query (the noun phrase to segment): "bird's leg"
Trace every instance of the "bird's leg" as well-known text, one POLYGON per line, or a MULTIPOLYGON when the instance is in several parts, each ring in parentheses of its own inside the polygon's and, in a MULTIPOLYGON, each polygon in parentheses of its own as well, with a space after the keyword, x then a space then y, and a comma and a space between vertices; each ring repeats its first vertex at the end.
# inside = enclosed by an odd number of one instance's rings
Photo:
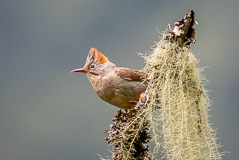
POLYGON ((145 102, 146 101, 145 92, 143 92, 140 94, 139 101, 145 102))

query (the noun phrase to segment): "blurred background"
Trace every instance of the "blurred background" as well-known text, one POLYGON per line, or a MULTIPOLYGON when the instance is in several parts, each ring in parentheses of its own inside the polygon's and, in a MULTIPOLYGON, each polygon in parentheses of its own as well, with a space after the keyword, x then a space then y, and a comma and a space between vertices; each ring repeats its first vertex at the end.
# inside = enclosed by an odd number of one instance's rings
POLYGON ((220 0, 198 1, 185 0, 179 1, 174 0, 164 1, 145 1, 75 0, 0 0, 0 129, 0 160, 7 160, 90 160, 99 159, 98 153, 104 157, 111 155, 110 148, 104 139, 105 135, 103 131, 109 128, 112 119, 118 109, 104 102, 97 97, 84 74, 70 73, 72 69, 83 66, 90 47, 96 47, 100 51, 108 56, 110 60, 118 65, 138 69, 144 68, 144 60, 136 53, 150 51, 154 42, 159 40, 159 31, 163 31, 171 24, 181 18, 192 9, 196 12, 196 20, 200 23, 196 28, 196 43, 190 46, 200 61, 199 66, 206 67, 204 74, 211 82, 205 87, 210 90, 209 94, 212 101, 210 122, 217 131, 218 142, 224 146, 219 150, 232 152, 223 157, 226 159, 235 160, 239 158, 238 140, 239 131, 238 118, 239 108, 238 104, 239 94, 239 55, 238 51, 239 41, 238 0, 230 0, 226 1, 220 0))

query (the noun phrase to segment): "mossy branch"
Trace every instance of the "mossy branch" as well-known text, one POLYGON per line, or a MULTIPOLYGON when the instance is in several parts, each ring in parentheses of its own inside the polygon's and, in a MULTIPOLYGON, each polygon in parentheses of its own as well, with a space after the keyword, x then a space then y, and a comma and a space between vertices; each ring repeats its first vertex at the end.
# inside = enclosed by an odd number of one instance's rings
POLYGON ((161 153, 161 159, 176 160, 176 159, 187 160, 221 160, 221 155, 218 151, 218 145, 216 141, 215 133, 208 121, 208 107, 210 103, 207 93, 203 85, 204 78, 201 73, 202 70, 196 66, 198 61, 192 52, 189 48, 190 43, 195 43, 195 30, 193 26, 196 22, 194 16, 194 12, 190 11, 183 19, 175 22, 175 26, 170 32, 162 34, 162 39, 155 45, 151 53, 143 56, 146 63, 144 70, 150 75, 146 80, 147 86, 143 100, 138 102, 133 111, 126 113, 119 111, 115 117, 109 131, 107 130, 106 140, 114 145, 112 157, 115 160, 124 160, 133 159, 137 160, 144 159, 157 159, 161 153), (150 140, 154 142, 154 149, 150 153, 146 144, 150 140))

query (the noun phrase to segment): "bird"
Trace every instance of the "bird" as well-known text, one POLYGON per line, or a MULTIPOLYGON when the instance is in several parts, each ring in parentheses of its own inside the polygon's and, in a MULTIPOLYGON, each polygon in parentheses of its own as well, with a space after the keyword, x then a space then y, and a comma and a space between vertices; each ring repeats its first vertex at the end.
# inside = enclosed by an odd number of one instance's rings
POLYGON ((103 100, 108 103, 121 109, 128 110, 133 110, 139 99, 146 89, 146 85, 145 80, 147 78, 147 74, 143 71, 124 67, 117 67, 114 63, 110 62, 108 58, 102 53, 95 48, 90 48, 85 64, 83 68, 78 68, 71 71, 72 73, 76 72, 80 72, 85 74, 88 79, 93 87, 97 95, 103 100))

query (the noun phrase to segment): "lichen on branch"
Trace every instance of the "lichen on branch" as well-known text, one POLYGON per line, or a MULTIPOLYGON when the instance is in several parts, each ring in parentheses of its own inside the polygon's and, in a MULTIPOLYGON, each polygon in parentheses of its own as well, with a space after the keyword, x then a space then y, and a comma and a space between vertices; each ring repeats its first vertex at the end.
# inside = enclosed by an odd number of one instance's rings
POLYGON ((150 55, 145 57, 146 63, 145 70, 150 73, 150 77, 152 77, 148 85, 147 91, 148 97, 148 103, 146 104, 148 108, 154 107, 157 102, 160 107, 158 115, 149 115, 155 118, 153 119, 158 119, 160 123, 150 122, 150 129, 161 128, 156 136, 162 138, 157 140, 161 145, 165 158, 169 160, 181 159, 185 160, 212 159, 218 160, 221 159, 221 155, 218 151, 218 145, 216 142, 215 134, 208 120, 208 107, 210 103, 207 93, 203 85, 203 80, 205 80, 201 73, 201 69, 197 67, 197 60, 189 48, 179 46, 177 42, 172 42, 165 40, 161 40, 150 55))
POLYGON ((195 30, 193 27, 196 23, 193 11, 190 11, 183 19, 176 22, 174 28, 168 32, 163 33, 160 41, 155 44, 151 52, 143 55, 146 64, 144 70, 149 75, 145 81, 148 87, 145 92, 143 99, 138 102, 133 111, 125 112, 118 111, 109 130, 106 130, 106 140, 113 145, 112 158, 115 160, 126 160, 130 159, 141 160, 151 160, 160 158, 170 160, 205 160, 221 160, 221 154, 218 150, 219 146, 216 142, 215 132, 208 121, 210 101, 208 97, 207 91, 204 87, 204 83, 205 79, 202 75, 202 69, 197 67, 198 61, 188 46, 195 41, 195 30), (153 150, 149 151, 147 144, 150 139, 153 143, 153 150))

